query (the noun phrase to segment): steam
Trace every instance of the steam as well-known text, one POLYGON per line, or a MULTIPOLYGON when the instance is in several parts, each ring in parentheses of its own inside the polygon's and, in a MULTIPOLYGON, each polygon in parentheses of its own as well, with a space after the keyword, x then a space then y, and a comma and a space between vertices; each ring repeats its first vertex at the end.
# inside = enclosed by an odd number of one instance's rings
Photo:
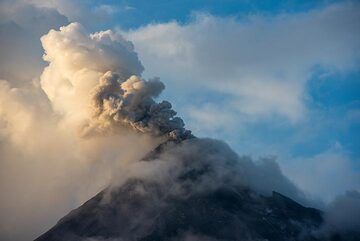
POLYGON ((80 133, 84 136, 89 136, 95 133, 103 133, 110 130, 115 130, 119 127, 130 127, 142 133, 148 133, 155 136, 167 136, 172 139, 182 139, 190 136, 190 132, 184 129, 184 123, 181 118, 175 117, 176 113, 169 102, 165 101, 156 104, 155 99, 165 87, 158 77, 147 81, 141 78, 143 68, 131 42, 124 40, 122 36, 109 30, 92 34, 88 34, 80 24, 73 23, 65 27, 61 27, 59 32, 52 30, 46 35, 41 38, 42 43, 45 50, 44 60, 49 62, 41 77, 41 85, 53 105, 55 110, 82 125, 80 133))
POLYGON ((100 32, 92 34, 87 33, 85 29, 78 23, 72 23, 67 26, 61 27, 59 31, 52 30, 41 38, 41 42, 45 51, 44 60, 50 63, 44 70, 40 78, 41 87, 48 97, 55 112, 61 116, 67 123, 78 127, 85 124, 91 118, 89 110, 91 101, 90 94, 99 83, 101 77, 108 71, 117 72, 123 82, 132 75, 140 75, 143 70, 143 67, 138 59, 137 55, 134 51, 131 43, 125 40, 119 35, 115 34, 111 31, 100 32))
POLYGON ((170 193, 176 196, 184 197, 198 193, 213 191, 219 188, 229 186, 248 187, 264 195, 271 195, 272 191, 277 191, 282 193, 304 203, 307 202, 302 192, 283 175, 279 167, 273 159, 262 159, 255 163, 250 157, 237 155, 227 144, 221 141, 208 138, 192 138, 184 140, 180 143, 168 142, 161 145, 161 151, 155 151, 146 156, 143 161, 135 162, 128 166, 126 170, 126 174, 121 175, 121 180, 117 180, 112 185, 116 187, 123 184, 127 180, 131 178, 143 179, 156 183, 165 189, 168 189, 167 193, 170 193))

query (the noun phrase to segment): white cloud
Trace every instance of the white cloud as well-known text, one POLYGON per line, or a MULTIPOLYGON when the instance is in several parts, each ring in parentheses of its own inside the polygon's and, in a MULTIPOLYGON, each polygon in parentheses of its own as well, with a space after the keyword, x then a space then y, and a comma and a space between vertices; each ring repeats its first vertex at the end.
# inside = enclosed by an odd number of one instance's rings
POLYGON ((311 197, 324 200, 325 202, 329 202, 335 198, 339 194, 347 190, 355 190, 360 191, 360 173, 355 169, 351 160, 347 153, 340 147, 336 145, 336 146, 324 152, 308 158, 298 158, 281 162, 281 166, 287 176, 311 197))
POLYGON ((68 18, 70 22, 79 22, 89 30, 96 30, 103 29, 105 25, 107 26, 111 26, 115 24, 114 22, 119 15, 128 11, 134 10, 134 8, 130 6, 123 3, 103 4, 102 1, 73 0, 50 0, 46 1, 42 0, 21 0, 38 7, 42 7, 51 8, 57 11, 62 14, 68 18))
POLYGON ((198 132, 196 131, 202 132, 222 130, 226 129, 226 131, 231 131, 235 126, 239 127, 237 121, 237 116, 232 115, 232 112, 224 109, 218 109, 218 106, 213 105, 209 104, 204 106, 200 109, 195 107, 191 107, 187 109, 190 119, 191 123, 189 123, 193 131, 198 132), (228 125, 224 125, 225 122, 228 125))
MULTIPOLYGON (((133 42, 146 68, 145 74, 149 76, 158 75, 170 83, 188 89, 189 96, 195 93, 200 94, 203 89, 207 89, 231 96, 233 101, 227 109, 243 113, 248 115, 265 117, 273 115, 280 115, 294 122, 301 120, 306 113, 305 100, 306 96, 305 85, 311 74, 312 69, 318 65, 344 72, 359 65, 360 35, 359 30, 360 26, 360 5, 355 3, 342 3, 329 6, 323 9, 302 13, 269 17, 263 16, 250 16, 241 19, 229 18, 220 18, 209 15, 198 14, 194 20, 184 25, 174 22, 159 24, 151 24, 139 29, 132 30, 125 33, 127 37, 133 42)), ((222 103, 215 103, 221 108, 222 103)))

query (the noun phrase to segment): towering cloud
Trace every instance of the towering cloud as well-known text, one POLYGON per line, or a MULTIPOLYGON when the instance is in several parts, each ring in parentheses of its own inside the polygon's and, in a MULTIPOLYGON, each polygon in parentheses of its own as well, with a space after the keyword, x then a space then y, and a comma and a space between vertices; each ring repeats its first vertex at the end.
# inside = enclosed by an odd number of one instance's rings
POLYGON ((159 136, 166 135, 172 138, 185 138, 191 134, 184 129, 184 123, 179 117, 175 117, 176 113, 169 102, 165 101, 156 104, 153 98, 157 97, 164 88, 164 84, 157 78, 147 81, 141 78, 143 68, 131 43, 123 39, 121 35, 109 31, 105 31, 92 34, 88 34, 79 23, 73 23, 62 28, 58 31, 52 30, 41 39, 45 52, 44 59, 49 62, 41 77, 41 85, 51 102, 55 110, 69 119, 82 123, 82 134, 86 136, 120 127, 131 127, 140 132, 144 132, 159 136))

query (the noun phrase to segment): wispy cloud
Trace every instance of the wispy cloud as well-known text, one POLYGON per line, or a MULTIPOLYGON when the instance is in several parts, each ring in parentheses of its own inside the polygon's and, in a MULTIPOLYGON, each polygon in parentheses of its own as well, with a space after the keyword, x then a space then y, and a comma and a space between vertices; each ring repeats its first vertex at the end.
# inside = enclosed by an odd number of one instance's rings
POLYGON ((339 143, 335 143, 333 147, 323 152, 308 158, 301 157, 291 160, 287 160, 281 163, 285 173, 289 176, 289 178, 293 181, 312 198, 321 199, 326 202, 330 202, 339 194, 347 190, 355 190, 360 191, 360 174, 356 169, 349 156, 339 143))

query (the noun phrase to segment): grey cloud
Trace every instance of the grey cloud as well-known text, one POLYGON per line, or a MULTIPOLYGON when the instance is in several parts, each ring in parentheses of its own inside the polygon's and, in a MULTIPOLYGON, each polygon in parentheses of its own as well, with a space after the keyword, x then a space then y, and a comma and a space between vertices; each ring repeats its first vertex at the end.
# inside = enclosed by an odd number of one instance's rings
POLYGON ((147 161, 135 162, 129 166, 125 176, 121 175, 121 182, 117 181, 113 183, 115 187, 122 184, 127 175, 132 178, 139 178, 156 182, 175 195, 182 197, 198 192, 207 192, 227 185, 232 186, 248 187, 264 195, 271 195, 272 191, 276 191, 284 194, 304 204, 309 204, 303 193, 290 181, 284 176, 275 160, 271 159, 262 159, 256 162, 249 157, 243 156, 239 156, 225 143, 218 140, 203 138, 191 138, 178 143, 169 142, 162 145, 160 150, 156 150, 145 159, 147 161))
POLYGON ((22 1, 0 1, 0 53, 1 57, 0 62, 0 78, 10 80, 15 86, 25 82, 30 82, 32 78, 35 78, 39 76, 44 66, 42 59, 42 52, 41 45, 39 41, 40 37, 52 28, 57 28, 67 23, 67 18, 53 9, 37 7, 22 1), (18 70, 21 65, 21 71, 18 70))
POLYGON ((337 231, 344 232, 355 230, 360 231, 360 192, 355 190, 353 191, 348 191, 343 195, 336 197, 328 206, 326 210, 325 217, 325 229, 328 229, 333 232, 337 231))
POLYGON ((152 99, 158 96, 165 87, 164 84, 157 79, 153 79, 146 81, 136 76, 132 76, 125 81, 122 81, 116 73, 108 72, 101 78, 99 86, 94 89, 92 101, 93 101, 93 118, 100 119, 107 119, 111 123, 133 127, 134 129, 144 133, 148 132, 154 135, 167 135, 172 138, 177 139, 182 139, 190 136, 190 132, 185 130, 183 121, 180 117, 175 117, 176 113, 169 102, 165 101, 157 103, 152 99))

